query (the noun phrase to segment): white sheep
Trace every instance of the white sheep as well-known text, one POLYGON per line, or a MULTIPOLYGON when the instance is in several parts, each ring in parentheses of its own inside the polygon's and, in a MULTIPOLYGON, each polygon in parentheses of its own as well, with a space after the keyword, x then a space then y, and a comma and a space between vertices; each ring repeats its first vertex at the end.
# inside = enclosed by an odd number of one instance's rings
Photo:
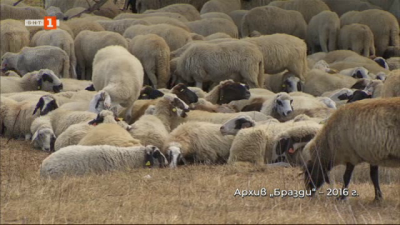
POLYGON ((7 52, 12 52, 16 53, 20 51, 23 47, 28 46, 30 41, 29 32, 22 22, 21 21, 13 20, 1 20, 0 25, 1 36, 0 39, 1 43, 0 50, 0 56, 2 56, 7 52))
POLYGON ((93 20, 90 20, 90 18, 74 18, 65 22, 61 21, 61 23, 59 24, 63 25, 63 24, 68 26, 73 34, 73 38, 77 37, 78 34, 83 31, 105 31, 105 29, 97 22, 93 20))
POLYGON ((199 11, 192 5, 190 4, 172 4, 156 10, 148 10, 143 13, 146 14, 151 14, 155 13, 164 12, 177 13, 182 15, 189 21, 201 20, 199 11))
POLYGON ((118 147, 106 145, 92 146, 86 146, 72 145, 64 148, 52 154, 45 159, 43 161, 40 168, 40 176, 43 178, 47 178, 56 179, 65 176, 81 176, 93 172, 99 174, 118 170, 123 171, 127 169, 132 169, 144 167, 164 167, 167 163, 165 156, 154 146, 146 146, 118 147))
POLYGON ((311 19, 308 24, 307 31, 307 39, 306 37, 308 47, 311 48, 311 52, 313 53, 317 52, 317 46, 321 48, 323 52, 326 52, 336 50, 337 46, 337 39, 339 34, 340 26, 340 20, 337 14, 333 12, 327 10, 321 12, 313 17, 311 19))
POLYGON ((136 57, 132 55, 124 48, 120 46, 108 46, 108 47, 101 49, 95 56, 93 63, 93 74, 92 79, 95 90, 99 90, 99 93, 106 93, 110 96, 111 102, 111 107, 115 106, 119 104, 122 106, 127 108, 127 112, 125 118, 128 122, 132 117, 132 110, 134 102, 138 99, 143 82, 144 76, 143 68, 140 62, 136 57))
POLYGON ((131 19, 127 18, 129 19, 115 20, 100 20, 96 21, 107 31, 110 31, 118 33, 122 35, 125 31, 125 30, 131 26, 140 24, 143 25, 149 25, 153 24, 149 22, 141 19, 131 19))
POLYGON ((203 19, 185 23, 192 32, 205 36, 208 36, 215 33, 220 32, 228 34, 230 37, 234 38, 238 38, 238 29, 234 23, 233 22, 226 19, 218 18, 206 18, 208 19, 203 19))
POLYGON ((387 80, 384 82, 382 91, 381 96, 385 98, 392 97, 400 97, 400 86, 399 88, 400 82, 400 70, 393 70, 388 76, 387 80))
POLYGON ((368 26, 363 24, 354 23, 352 24, 346 25, 341 28, 338 39, 338 45, 339 49, 352 50, 361 55, 368 57, 371 55, 375 55, 374 36, 371 30, 368 26))

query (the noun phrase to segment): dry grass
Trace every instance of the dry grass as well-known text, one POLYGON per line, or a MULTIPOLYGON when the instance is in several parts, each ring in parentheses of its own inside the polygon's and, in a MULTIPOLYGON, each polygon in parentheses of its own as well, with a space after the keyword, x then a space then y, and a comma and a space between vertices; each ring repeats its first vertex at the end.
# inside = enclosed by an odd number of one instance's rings
MULTIPOLYGON (((233 196, 236 189, 258 189, 264 187, 270 190, 275 188, 296 190, 303 189, 302 179, 298 176, 299 168, 261 167, 201 166, 190 166, 174 170, 168 169, 140 169, 128 172, 118 172, 106 174, 64 179, 54 181, 40 180, 38 170, 41 162, 48 154, 31 148, 30 143, 23 141, 11 141, 6 145, 6 139, 0 139, 1 157, 1 223, 173 223, 395 223, 400 224, 400 169, 381 169, 381 186, 385 200, 379 204, 371 203, 374 196, 373 187, 369 181, 367 166, 363 165, 356 169, 350 188, 357 191, 360 196, 351 198, 346 202, 337 202, 334 198, 323 196, 313 199, 307 197, 303 199, 298 198, 240 197, 233 196), (152 178, 144 178, 148 174, 152 178)), ((330 186, 325 185, 324 189, 331 187, 341 187, 341 183, 335 183, 330 186)), ((333 177, 340 175, 341 168, 332 173, 333 177)))

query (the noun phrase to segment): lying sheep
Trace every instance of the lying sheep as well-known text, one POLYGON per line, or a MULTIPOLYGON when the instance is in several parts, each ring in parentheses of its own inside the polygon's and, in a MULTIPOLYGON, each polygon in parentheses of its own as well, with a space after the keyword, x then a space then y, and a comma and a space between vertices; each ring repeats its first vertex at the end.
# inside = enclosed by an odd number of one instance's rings
MULTIPOLYGON (((329 183, 329 179, 328 172, 335 166, 341 164, 346 164, 346 170, 344 176, 344 184, 343 188, 348 188, 352 173, 355 166, 360 163, 365 162, 370 163, 370 177, 373 182, 375 191, 375 200, 382 200, 382 193, 379 186, 378 175, 378 166, 398 167, 400 155, 399 148, 398 149, 400 132, 399 127, 398 113, 400 109, 400 98, 393 98, 370 100, 365 100, 346 105, 336 111, 325 124, 321 131, 308 143, 304 149, 308 156, 304 170, 306 188, 315 193, 318 188, 322 186, 325 182, 329 183), (371 126, 373 126, 374 130, 370 130, 371 126)), ((347 197, 343 195, 339 197, 343 199, 347 197)))
POLYGON ((286 117, 293 112, 293 105, 292 107, 293 101, 293 97, 292 97, 286 93, 282 92, 281 93, 277 93, 275 96, 264 102, 260 111, 262 113, 265 115, 270 116, 279 120, 284 117, 286 117))
POLYGON ((63 50, 68 54, 69 58, 70 65, 70 69, 69 73, 70 77, 65 77, 68 78, 72 78, 77 79, 76 70, 76 60, 74 43, 74 39, 65 31, 61 29, 56 29, 58 30, 53 30, 47 31, 43 30, 38 32, 32 37, 30 45, 32 47, 48 45, 58 47, 63 50))
POLYGON ((201 20, 199 11, 192 5, 190 4, 173 4, 156 10, 149 10, 143 13, 145 14, 149 13, 150 14, 154 13, 163 12, 177 13, 182 15, 189 21, 201 20))
POLYGON ((206 100, 213 104, 220 104, 218 105, 230 103, 231 101, 235 101, 243 99, 249 99, 250 95, 249 87, 248 86, 238 82, 234 82, 233 80, 224 80, 226 81, 222 81, 205 95, 204 98, 206 100))
POLYGON ((9 5, 5 4, 1 4, 0 10, 0 20, 11 19, 19 20, 36 19, 42 19, 47 15, 46 11, 42 8, 38 7, 16 7, 9 5))
POLYGON ((22 48, 29 45, 30 39, 29 32, 22 22, 15 20, 1 20, 0 25, 1 36, 0 42, 1 40, 0 55, 2 56, 7 52, 11 52, 15 53, 19 52, 22 48))
POLYGON ((115 106, 119 104, 122 106, 127 108, 125 118, 128 122, 132 117, 132 110, 134 102, 138 99, 143 82, 144 76, 143 68, 140 62, 136 57, 132 55, 124 48, 120 46, 109 46, 102 49, 97 52, 93 61, 93 75, 92 79, 95 90, 100 90, 100 93, 105 93, 109 95, 111 99, 111 107, 115 106))
POLYGON ((170 79, 170 51, 169 47, 163 38, 157 35, 153 34, 148 34, 146 35, 139 35, 132 39, 129 44, 128 49, 132 54, 138 58, 143 65, 146 77, 148 81, 144 83, 151 84, 155 88, 166 88, 170 79))
POLYGON ((357 79, 358 78, 362 78, 366 79, 370 78, 368 70, 363 67, 358 67, 354 68, 351 68, 343 70, 342 70, 338 73, 340 74, 352 77, 357 79))
POLYGON ((272 91, 276 93, 281 92, 286 92, 288 93, 293 92, 302 91, 302 88, 303 84, 298 77, 296 77, 293 73, 287 72, 283 73, 282 73, 271 75, 266 75, 264 78, 264 87, 267 89, 272 91))
POLYGON ((42 70, 30 72, 26 74, 22 77, 0 77, 1 88, 0 93, 6 93, 19 92, 40 90, 47 91, 51 91, 57 93, 63 90, 63 85, 60 79, 55 75, 53 71, 46 69, 40 69, 42 70))
POLYGON ((201 88, 204 82, 210 81, 215 82, 228 79, 232 79, 236 81, 243 81, 251 87, 260 87, 263 83, 263 73, 264 71, 263 58, 262 54, 255 45, 241 41, 232 41, 230 42, 216 44, 202 43, 201 42, 194 44, 179 57, 177 64, 177 74, 183 79, 188 82, 196 82, 196 86, 201 88))
POLYGON ((70 63, 68 54, 63 50, 57 47, 51 46, 40 46, 36 47, 24 47, 20 52, 16 53, 6 52, 2 57, 2 70, 16 70, 19 74, 24 75, 30 72, 43 69, 48 69, 53 71, 57 76, 61 77, 66 78, 70 77, 70 63))
POLYGON ((85 30, 76 36, 74 43, 75 47, 76 58, 78 63, 77 66, 77 72, 80 79, 91 80, 92 78, 92 67, 94 58, 96 54, 99 50, 112 45, 118 45, 127 48, 128 44, 125 38, 123 38, 120 34, 108 31, 99 31, 95 32, 93 31, 85 30))
POLYGON ((206 36, 220 32, 228 34, 230 37, 234 38, 238 38, 238 29, 233 22, 230 21, 226 19, 218 18, 206 18, 208 19, 203 19, 191 22, 186 23, 186 24, 192 32, 205 36, 206 36))
POLYGON ((283 33, 292 35, 305 40, 306 34, 307 24, 304 19, 302 15, 298 12, 293 10, 287 10, 272 6, 263 6, 251 9, 243 18, 241 23, 240 32, 243 37, 248 37, 254 31, 258 32, 265 35, 279 33, 283 33), (274 24, 274 26, 265 26, 265 24, 274 24))
POLYGON ((340 30, 338 45, 339 49, 343 49, 355 51, 357 53, 366 57, 368 57, 371 55, 375 55, 374 36, 370 28, 366 25, 354 23, 347 25, 343 26, 340 30))
POLYGON ((156 147, 150 146, 146 146, 118 147, 106 145, 94 146, 84 146, 72 145, 64 148, 48 156, 42 163, 40 169, 40 176, 43 178, 47 178, 56 179, 65 176, 79 176, 91 173, 92 172, 99 174, 106 172, 118 170, 123 171, 127 169, 132 169, 144 167, 164 167, 167 163, 165 156, 156 147))
POLYGON ((399 25, 397 19, 389 12, 377 9, 371 9, 360 12, 354 11, 347 12, 340 17, 341 22, 341 27, 353 23, 357 23, 367 25, 371 30, 373 34, 376 51, 376 56, 382 56, 386 49, 390 46, 400 47, 399 25), (380 17, 379 21, 375 20, 380 17), (386 26, 382 26, 383 23, 386 26))
POLYGON ((155 89, 150 86, 144 86, 141 90, 140 94, 138 99, 140 100, 151 99, 156 99, 160 97, 164 96, 164 93, 159 90, 155 89))
POLYGON ((381 96, 384 98, 393 97, 400 97, 400 70, 393 70, 389 75, 387 79, 384 83, 382 92, 381 96))
POLYGON ((70 28, 73 33, 73 38, 77 37, 78 34, 82 31, 88 30, 89 31, 105 31, 103 27, 98 23, 89 19, 83 18, 75 18, 65 22, 61 22, 61 26, 64 23, 70 28))
POLYGON ((318 46, 324 52, 336 50, 337 46, 337 39, 339 34, 340 28, 340 20, 337 14, 333 12, 327 10, 321 12, 313 17, 311 19, 308 24, 307 31, 307 36, 306 38, 308 47, 311 48, 311 52, 314 53, 319 50, 318 46))

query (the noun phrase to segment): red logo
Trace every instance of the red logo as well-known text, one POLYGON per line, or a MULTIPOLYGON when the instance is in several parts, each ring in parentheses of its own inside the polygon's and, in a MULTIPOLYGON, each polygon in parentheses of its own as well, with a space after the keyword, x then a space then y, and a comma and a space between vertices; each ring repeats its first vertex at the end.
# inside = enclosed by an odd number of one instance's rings
POLYGON ((46 16, 48 17, 44 17, 44 29, 47 30, 57 29, 57 18, 54 16, 46 16))

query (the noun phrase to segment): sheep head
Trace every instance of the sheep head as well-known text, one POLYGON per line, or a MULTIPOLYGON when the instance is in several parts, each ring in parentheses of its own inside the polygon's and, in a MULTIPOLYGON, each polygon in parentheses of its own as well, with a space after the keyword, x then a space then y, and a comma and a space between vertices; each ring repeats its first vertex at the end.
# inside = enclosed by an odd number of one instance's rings
POLYGON ((227 104, 233 101, 247 99, 249 99, 251 95, 249 90, 249 86, 247 84, 243 84, 238 82, 234 82, 233 80, 227 80, 220 82, 220 83, 216 88, 220 89, 219 90, 219 97, 217 103, 218 104, 227 104))
POLYGON ((145 148, 145 167, 147 167, 151 168, 157 166, 161 168, 165 168, 168 163, 167 159, 166 158, 162 152, 156 147, 152 145, 147 145, 145 148))
POLYGON ((44 151, 54 152, 54 146, 56 138, 56 137, 53 131, 49 128, 39 128, 34 134, 32 138, 32 143, 33 143, 35 148, 40 148, 44 151))
POLYGON ((180 99, 184 102, 189 105, 189 104, 198 102, 198 96, 184 84, 182 83, 180 83, 176 85, 171 89, 171 93, 174 94, 180 99))
POLYGON ((275 98, 273 103, 274 105, 273 109, 281 116, 283 117, 287 117, 289 114, 293 112, 293 107, 292 105, 293 101, 292 97, 287 94, 288 93, 280 92, 282 93, 278 93, 275 98))
POLYGON ((155 99, 163 96, 165 94, 160 91, 149 86, 144 86, 141 91, 138 99, 155 99))
POLYGON ((220 127, 220 131, 222 135, 236 135, 239 131, 239 130, 255 126, 255 121, 249 116, 245 115, 241 115, 237 117, 230 120, 225 123, 220 127))
POLYGON ((37 82, 37 88, 38 90, 49 91, 53 91, 54 93, 58 93, 63 90, 63 85, 60 79, 56 76, 52 70, 46 69, 42 69, 38 71, 35 77, 37 82))
POLYGON ((33 114, 34 116, 39 108, 39 115, 42 116, 43 116, 56 109, 59 107, 56 101, 53 96, 47 95, 43 95, 39 100, 34 110, 33 114))
POLYGON ((170 169, 171 168, 175 168, 179 166, 180 165, 185 165, 187 164, 181 152, 181 150, 182 146, 178 143, 174 142, 172 143, 171 143, 167 150, 167 155, 170 169))
POLYGON ((281 91, 284 92, 290 93, 291 92, 299 92, 303 90, 303 82, 297 77, 293 74, 288 72, 283 75, 282 87, 281 91))
POLYGON ((164 99, 169 102, 169 106, 172 113, 176 113, 177 115, 178 116, 184 118, 188 115, 185 113, 190 111, 189 106, 174 94, 166 94, 165 96, 164 94, 164 99))
POLYGON ((111 109, 111 98, 109 94, 105 91, 100 91, 94 96, 90 102, 89 106, 89 110, 90 112, 99 113, 103 110, 107 110, 111 109))

